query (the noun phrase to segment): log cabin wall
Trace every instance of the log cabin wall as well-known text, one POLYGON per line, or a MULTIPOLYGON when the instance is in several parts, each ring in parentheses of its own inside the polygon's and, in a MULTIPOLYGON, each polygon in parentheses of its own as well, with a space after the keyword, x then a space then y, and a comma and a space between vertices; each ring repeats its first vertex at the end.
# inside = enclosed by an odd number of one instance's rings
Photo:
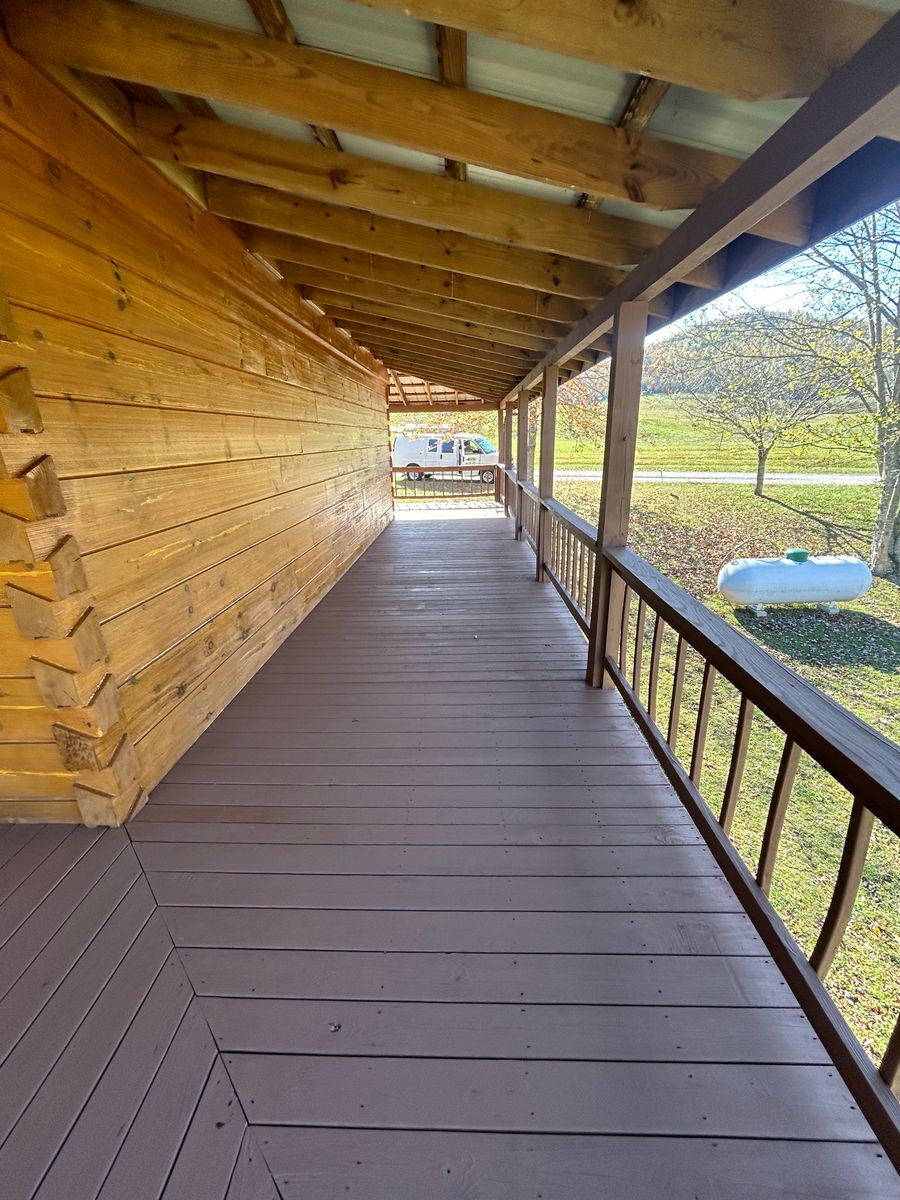
POLYGON ((118 824, 138 809, 145 795, 391 519, 384 369, 249 254, 229 227, 193 203, 76 100, 2 44, 0 54, 0 583, 0 818, 118 824))

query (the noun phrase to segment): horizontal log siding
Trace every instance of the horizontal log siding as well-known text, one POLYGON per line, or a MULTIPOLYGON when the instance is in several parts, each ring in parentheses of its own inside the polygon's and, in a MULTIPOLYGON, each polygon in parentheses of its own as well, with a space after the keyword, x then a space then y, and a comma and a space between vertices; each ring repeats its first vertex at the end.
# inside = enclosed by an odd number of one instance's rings
POLYGON ((0 109, 0 579, 0 790, 0 818, 118 823, 125 818, 391 518, 384 369, 251 256, 224 222, 196 207, 77 102, 5 46, 0 45, 5 100, 0 109))

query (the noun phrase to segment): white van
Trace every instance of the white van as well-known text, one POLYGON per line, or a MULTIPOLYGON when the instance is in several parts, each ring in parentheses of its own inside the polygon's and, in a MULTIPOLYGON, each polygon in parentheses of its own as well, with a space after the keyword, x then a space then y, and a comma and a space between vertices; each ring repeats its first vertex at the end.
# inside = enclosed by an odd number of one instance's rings
POLYGON ((401 435, 395 436, 392 452, 392 466, 407 468, 407 479, 414 480, 427 477, 426 467, 481 467, 480 477, 483 482, 490 483, 494 480, 493 466, 499 463, 498 449, 485 437, 473 434, 444 435, 428 433, 414 438, 401 435))

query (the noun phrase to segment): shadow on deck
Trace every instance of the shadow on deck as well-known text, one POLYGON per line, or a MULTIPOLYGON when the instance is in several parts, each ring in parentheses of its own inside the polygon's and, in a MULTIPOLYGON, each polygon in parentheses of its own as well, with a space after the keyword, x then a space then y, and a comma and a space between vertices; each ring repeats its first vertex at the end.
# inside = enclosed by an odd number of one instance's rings
POLYGON ((182 759, 128 831, 17 827, 0 832, 0 948, 5 994, 0 1004, 0 1175, 11 1197, 197 1200, 332 1200, 336 1197, 515 1200, 897 1197, 897 1177, 617 695, 584 687, 585 642, 552 587, 533 582, 533 556, 493 514, 460 521, 437 511, 393 524, 182 759))

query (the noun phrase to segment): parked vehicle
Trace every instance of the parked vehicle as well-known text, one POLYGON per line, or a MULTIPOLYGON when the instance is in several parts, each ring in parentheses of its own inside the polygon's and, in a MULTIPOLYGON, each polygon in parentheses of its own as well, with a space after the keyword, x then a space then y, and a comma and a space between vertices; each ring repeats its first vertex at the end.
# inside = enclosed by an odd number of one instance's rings
POLYGON ((407 468, 407 478, 411 481, 429 477, 426 467, 443 467, 480 468, 480 478, 485 483, 492 483, 494 479, 493 467, 499 463, 498 449, 484 436, 466 433, 455 434, 451 436, 427 433, 414 438, 401 435, 395 436, 392 452, 392 466, 407 468))

